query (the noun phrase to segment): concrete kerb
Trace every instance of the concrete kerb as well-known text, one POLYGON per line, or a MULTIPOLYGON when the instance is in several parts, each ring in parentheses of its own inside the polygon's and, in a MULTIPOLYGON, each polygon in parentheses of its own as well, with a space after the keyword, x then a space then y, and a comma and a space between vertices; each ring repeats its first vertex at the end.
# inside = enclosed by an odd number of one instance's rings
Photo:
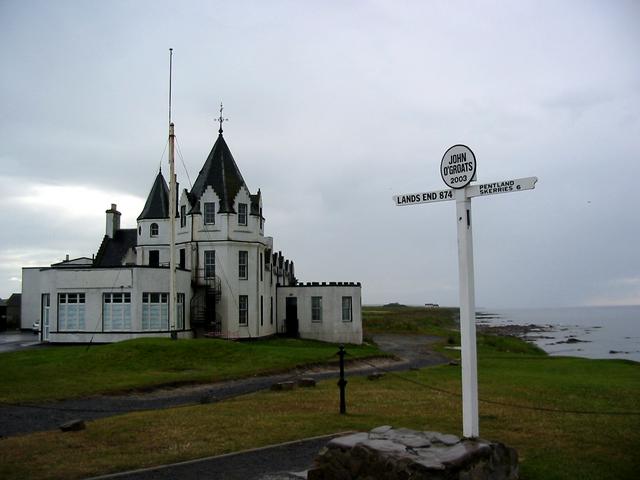
POLYGON ((303 442, 320 440, 324 438, 328 440, 332 438, 357 433, 354 431, 344 431, 331 434, 324 435, 289 441, 257 448, 244 450, 220 455, 205 457, 168 464, 109 474, 86 478, 85 480, 101 480, 114 479, 129 475, 155 471, 173 467, 196 464, 196 463, 225 458, 258 452, 280 447, 292 445, 303 442))

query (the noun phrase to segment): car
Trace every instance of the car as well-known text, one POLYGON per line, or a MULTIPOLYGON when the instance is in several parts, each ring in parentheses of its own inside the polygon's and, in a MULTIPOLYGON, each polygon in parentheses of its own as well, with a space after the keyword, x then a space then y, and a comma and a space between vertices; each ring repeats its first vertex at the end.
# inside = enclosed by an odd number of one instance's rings
POLYGON ((34 334, 38 334, 40 331, 40 322, 37 321, 32 324, 32 331, 34 334))

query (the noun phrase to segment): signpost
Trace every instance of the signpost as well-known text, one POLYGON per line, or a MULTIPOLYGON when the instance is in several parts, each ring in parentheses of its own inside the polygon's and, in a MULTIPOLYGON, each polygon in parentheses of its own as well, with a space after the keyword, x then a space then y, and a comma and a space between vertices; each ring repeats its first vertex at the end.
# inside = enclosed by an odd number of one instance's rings
POLYGON ((454 189, 463 188, 468 185, 471 181, 475 179, 476 167, 476 161, 474 153, 465 145, 454 145, 447 150, 443 156, 440 169, 442 178, 446 185, 454 189))
POLYGON ((471 210, 471 198, 504 193, 516 192, 534 189, 538 177, 530 177, 479 184, 470 185, 471 181, 476 180, 476 159, 474 153, 466 145, 454 145, 445 152, 440 165, 440 172, 443 180, 451 189, 392 196, 397 207, 452 200, 456 201, 458 252, 461 342, 463 409, 463 435, 468 438, 479 438, 476 335, 475 320, 475 300, 472 231, 471 210))

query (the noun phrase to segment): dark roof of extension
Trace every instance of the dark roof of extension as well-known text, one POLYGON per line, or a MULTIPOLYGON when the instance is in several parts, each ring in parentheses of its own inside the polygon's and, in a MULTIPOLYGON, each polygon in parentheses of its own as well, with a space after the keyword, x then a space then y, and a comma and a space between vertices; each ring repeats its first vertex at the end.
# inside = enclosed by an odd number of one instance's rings
POLYGON ((236 213, 234 209, 234 200, 241 187, 246 185, 235 161, 221 133, 220 133, 194 184, 189 196, 190 201, 194 207, 192 211, 198 211, 198 203, 207 186, 211 185, 219 199, 219 213, 236 213))
POLYGON ((7 306, 20 306, 21 304, 21 293, 13 293, 9 298, 5 300, 7 306))
POLYGON ((160 171, 156 177, 142 212, 137 219, 164 219, 169 218, 169 189, 161 171, 160 171))
POLYGON ((123 260, 129 249, 137 245, 137 229, 120 229, 115 232, 114 239, 105 235, 94 261, 93 267, 110 267, 123 265, 123 260))

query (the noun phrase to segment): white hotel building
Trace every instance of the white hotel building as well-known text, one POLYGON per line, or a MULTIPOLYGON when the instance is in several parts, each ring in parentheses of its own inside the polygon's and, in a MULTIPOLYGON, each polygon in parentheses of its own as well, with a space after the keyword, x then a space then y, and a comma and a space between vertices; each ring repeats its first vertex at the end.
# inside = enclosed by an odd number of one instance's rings
POLYGON ((47 267, 23 267, 22 296, 22 329, 31 328, 32 322, 40 322, 40 337, 43 342, 112 342, 139 337, 176 335, 180 337, 216 336, 225 338, 246 339, 281 334, 331 342, 362 343, 361 288, 360 283, 340 282, 297 282, 293 262, 274 249, 273 238, 264 236, 265 221, 261 191, 251 195, 220 130, 219 135, 191 190, 183 190, 178 201, 176 220, 176 252, 177 322, 175 330, 170 330, 169 319, 170 246, 169 190, 161 171, 156 177, 134 230, 120 228, 120 214, 113 203, 106 213, 106 234, 94 258, 84 257, 53 264, 47 267))

